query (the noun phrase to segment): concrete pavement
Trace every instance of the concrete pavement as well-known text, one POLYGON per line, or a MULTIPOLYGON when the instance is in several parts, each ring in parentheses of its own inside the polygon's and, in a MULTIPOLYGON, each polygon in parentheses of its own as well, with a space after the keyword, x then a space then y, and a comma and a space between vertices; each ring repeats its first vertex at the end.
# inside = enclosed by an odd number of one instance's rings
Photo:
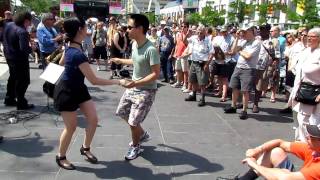
MULTIPOLYGON (((207 97, 207 106, 199 108, 196 102, 184 102, 184 96, 180 90, 172 88, 166 84, 161 84, 154 104, 143 125, 152 136, 152 140, 143 145, 144 152, 141 156, 130 162, 124 161, 124 155, 127 151, 130 138, 130 133, 127 124, 115 116, 115 111, 124 89, 116 86, 93 86, 87 82, 90 92, 96 104, 99 120, 99 125, 92 146, 92 150, 99 159, 99 164, 95 165, 90 164, 84 160, 79 151, 83 140, 85 123, 83 115, 79 112, 79 127, 75 133, 67 156, 78 168, 74 171, 68 171, 58 168, 54 159, 58 149, 59 136, 63 128, 63 123, 60 117, 54 113, 46 111, 47 99, 42 90, 43 81, 38 78, 41 72, 35 64, 31 63, 31 84, 27 92, 27 99, 36 105, 36 109, 32 111, 38 116, 30 120, 21 121, 17 124, 7 124, 4 120, 0 120, 0 133, 6 137, 4 143, 0 144, 0 179, 24 179, 37 180, 47 179, 54 180, 77 179, 81 180, 108 179, 141 179, 145 180, 156 179, 215 179, 220 176, 230 176, 246 170, 246 166, 240 163, 247 148, 254 147, 269 139, 280 138, 293 140, 292 117, 282 116, 277 111, 285 104, 282 102, 271 104, 268 99, 263 99, 260 114, 252 114, 249 109, 249 119, 240 121, 237 114, 224 114, 222 108, 231 101, 220 103, 218 98, 207 97)), ((1 76, 0 87, 0 113, 8 112, 15 109, 3 106, 6 81, 8 74, 1 76)), ((101 71, 96 73, 102 77, 109 78, 109 72, 101 71)))

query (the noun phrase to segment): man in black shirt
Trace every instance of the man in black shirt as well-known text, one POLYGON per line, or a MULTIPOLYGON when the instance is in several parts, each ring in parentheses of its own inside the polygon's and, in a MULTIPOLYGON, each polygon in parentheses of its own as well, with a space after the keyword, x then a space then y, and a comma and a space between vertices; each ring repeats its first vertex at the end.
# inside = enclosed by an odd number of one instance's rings
POLYGON ((3 33, 3 39, 4 53, 7 63, 9 67, 9 77, 7 85, 7 91, 4 103, 7 106, 17 106, 17 110, 24 110, 33 108, 35 106, 33 104, 29 104, 25 98, 25 93, 30 83, 30 76, 29 63, 28 59, 29 55, 32 51, 30 44, 29 34, 26 30, 28 26, 31 26, 31 21, 32 17, 29 12, 23 12, 17 14, 14 19, 14 22, 10 22, 6 24, 3 33))

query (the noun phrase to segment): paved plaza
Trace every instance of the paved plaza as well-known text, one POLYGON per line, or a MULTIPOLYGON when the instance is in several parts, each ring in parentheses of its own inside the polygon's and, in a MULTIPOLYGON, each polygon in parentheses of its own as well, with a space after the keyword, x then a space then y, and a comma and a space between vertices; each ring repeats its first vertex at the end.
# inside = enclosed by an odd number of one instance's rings
MULTIPOLYGON (((72 179, 83 180, 106 179, 127 179, 158 180, 180 179, 187 180, 208 179, 212 180, 220 176, 227 177, 244 171, 247 167, 241 164, 246 149, 256 146, 267 140, 278 138, 293 140, 293 129, 294 123, 291 116, 279 115, 278 110, 284 106, 285 102, 270 103, 268 98, 262 99, 260 114, 252 114, 249 109, 249 120, 240 120, 237 114, 223 114, 223 107, 231 102, 220 103, 218 98, 208 97, 206 106, 201 108, 197 107, 197 102, 184 102, 185 95, 178 89, 171 88, 168 84, 159 84, 159 90, 154 104, 143 125, 153 138, 143 145, 144 152, 135 160, 128 162, 124 160, 124 155, 127 151, 130 138, 129 126, 115 115, 115 111, 124 89, 118 86, 93 86, 87 82, 90 93, 96 104, 99 118, 99 126, 93 141, 92 150, 99 160, 99 164, 93 165, 85 161, 79 152, 83 139, 86 124, 82 114, 79 114, 79 123, 67 155, 68 159, 76 165, 77 169, 73 171, 69 171, 59 168, 55 162, 55 156, 58 150, 59 136, 64 126, 61 117, 47 108, 47 98, 42 91, 43 80, 39 79, 40 71, 35 64, 31 63, 31 84, 28 89, 26 96, 30 103, 36 104, 36 109, 30 111, 36 115, 33 119, 20 121, 16 124, 8 124, 3 119, 0 123, 0 134, 5 135, 5 140, 0 146, 0 179, 5 180, 67 180, 72 179)), ((6 90, 5 86, 8 73, 4 73, 0 78, 0 113, 5 113, 16 109, 3 106, 3 102, 6 90)), ((101 77, 109 78, 110 71, 100 71, 96 73, 101 77)), ((6 66, 2 60, 0 64, 0 69, 6 66)), ((92 64, 93 69, 97 68, 92 64)))

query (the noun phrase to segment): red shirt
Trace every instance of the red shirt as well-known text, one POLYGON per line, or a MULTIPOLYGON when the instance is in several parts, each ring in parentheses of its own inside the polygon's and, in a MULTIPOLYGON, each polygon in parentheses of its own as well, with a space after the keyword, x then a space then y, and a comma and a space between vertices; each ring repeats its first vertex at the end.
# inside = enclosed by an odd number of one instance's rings
POLYGON ((174 57, 180 57, 183 53, 187 46, 183 40, 186 36, 187 35, 182 32, 180 32, 177 36, 176 43, 176 47, 174 57))
POLYGON ((291 153, 295 154, 296 156, 304 161, 304 163, 300 171, 302 173, 306 180, 319 180, 320 178, 320 156, 318 157, 314 157, 313 154, 315 152, 311 149, 310 148, 307 143, 297 142, 293 142, 292 144, 291 142, 290 149, 291 153))

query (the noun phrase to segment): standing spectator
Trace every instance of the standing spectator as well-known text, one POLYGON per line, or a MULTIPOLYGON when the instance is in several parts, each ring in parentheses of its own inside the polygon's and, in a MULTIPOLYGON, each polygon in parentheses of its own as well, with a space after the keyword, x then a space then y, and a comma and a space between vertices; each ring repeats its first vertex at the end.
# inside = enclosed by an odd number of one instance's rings
MULTIPOLYGON (((298 39, 290 49, 288 53, 288 59, 289 57, 288 64, 288 70, 286 80, 286 84, 289 88, 290 86, 290 92, 291 92, 294 85, 294 82, 296 74, 296 67, 299 61, 299 54, 304 51, 307 47, 307 38, 308 30, 304 28, 298 30, 298 39)), ((292 107, 287 103, 286 107, 279 112, 281 113, 292 113, 292 107)), ((294 119, 296 119, 297 115, 294 111, 293 114, 294 119)))
POLYGON ((280 42, 279 38, 280 32, 280 28, 277 26, 275 26, 270 29, 270 34, 269 47, 268 52, 270 57, 272 61, 270 65, 268 66, 269 86, 269 87, 271 90, 270 102, 275 103, 276 101, 276 94, 279 87, 280 74, 280 70, 279 65, 281 60, 280 42))
POLYGON ((92 44, 92 39, 91 39, 93 31, 93 23, 91 19, 89 18, 86 23, 87 25, 87 33, 85 38, 83 42, 83 50, 87 56, 88 58, 89 64, 92 60, 93 51, 92 44))
POLYGON ((156 48, 159 48, 159 36, 157 34, 157 29, 154 27, 152 27, 151 30, 151 34, 148 36, 147 37, 149 41, 151 41, 156 48))
POLYGON ((259 41, 255 39, 254 27, 250 27, 248 28, 243 28, 244 33, 245 43, 243 46, 238 46, 239 34, 236 38, 231 51, 235 52, 239 55, 236 67, 232 75, 229 86, 232 88, 232 103, 230 107, 225 107, 225 113, 236 113, 236 104, 241 90, 243 96, 243 108, 240 114, 239 119, 247 119, 248 115, 247 114, 248 103, 249 97, 249 92, 255 90, 255 84, 256 66, 258 59, 261 46, 259 41))
MULTIPOLYGON (((125 35, 126 27, 124 26, 119 26, 115 35, 114 35, 110 49, 111 58, 124 58, 124 54, 126 49, 127 49, 127 39, 125 35)), ((111 67, 112 73, 110 79, 113 79, 115 76, 120 77, 120 71, 122 67, 122 65, 121 64, 117 64, 113 62, 111 62, 111 67)))
POLYGON ((4 16, 4 22, 5 24, 13 21, 12 15, 11 11, 5 11, 4 16))
POLYGON ((17 106, 17 110, 25 110, 33 108, 34 106, 33 104, 29 104, 25 97, 26 91, 30 83, 30 78, 29 61, 28 59, 29 55, 32 51, 32 47, 30 47, 30 41, 29 34, 26 29, 31 25, 31 21, 32 17, 29 12, 21 12, 16 15, 13 22, 7 23, 4 30, 3 35, 4 54, 9 68, 9 77, 7 85, 7 91, 4 103, 7 106, 17 106))
POLYGON ((107 44, 107 33, 103 28, 103 22, 98 22, 96 26, 96 28, 93 32, 92 39, 93 47, 93 51, 94 57, 97 63, 97 70, 99 71, 101 70, 100 63, 100 58, 104 60, 106 69, 107 69, 107 51, 106 49, 108 45, 107 44))
POLYGON ((183 87, 186 89, 188 86, 188 72, 189 68, 188 66, 188 62, 187 58, 185 58, 181 57, 185 49, 187 48, 188 44, 188 38, 191 37, 193 31, 189 30, 189 23, 187 22, 183 22, 182 25, 182 30, 177 34, 176 39, 176 44, 174 56, 176 59, 175 69, 177 77, 177 80, 175 84, 172 84, 172 87, 176 88, 180 88, 182 85, 183 83, 183 87))
POLYGON ((197 36, 192 36, 189 43, 192 43, 192 55, 191 53, 192 59, 191 57, 192 61, 190 68, 189 79, 189 81, 192 85, 192 94, 188 96, 185 100, 186 101, 196 101, 196 95, 198 88, 201 90, 201 98, 198 104, 200 107, 205 105, 205 88, 208 83, 209 77, 209 54, 211 50, 211 44, 209 39, 205 37, 206 30, 204 26, 199 26, 197 29, 197 36))
POLYGON ((61 167, 68 170, 74 170, 75 166, 67 160, 66 153, 74 132, 75 132, 77 125, 77 109, 79 108, 86 118, 88 122, 86 129, 83 143, 80 149, 81 155, 85 156, 89 162, 94 164, 98 162, 98 159, 91 153, 90 148, 91 143, 96 130, 98 119, 95 105, 91 98, 86 85, 84 83, 84 78, 87 78, 89 82, 95 85, 105 85, 124 84, 124 80, 108 80, 96 77, 90 66, 86 57, 82 50, 81 43, 87 35, 87 28, 85 22, 75 17, 67 18, 63 25, 66 32, 66 41, 69 42, 69 46, 65 51, 64 63, 65 69, 61 78, 54 91, 54 106, 61 113, 65 126, 60 138, 59 148, 59 152, 56 158, 56 163, 61 167))
POLYGON ((301 141, 306 142, 304 123, 307 123, 319 125, 320 123, 319 118, 320 120, 320 104, 319 106, 320 98, 320 93, 315 100, 317 104, 313 105, 305 104, 301 102, 297 102, 295 99, 300 86, 303 84, 309 84, 316 85, 320 86, 320 63, 319 65, 320 59, 320 47, 319 49, 320 41, 320 28, 312 28, 308 33, 308 47, 303 52, 299 54, 299 60, 298 64, 296 68, 296 76, 293 88, 289 99, 289 103, 294 111, 298 113, 297 118, 298 123, 298 127, 296 130, 296 135, 295 139, 301 141))
POLYGON ((228 69, 227 64, 231 59, 231 57, 228 52, 232 49, 231 48, 233 41, 234 40, 232 36, 228 34, 227 28, 228 27, 224 26, 220 29, 220 35, 215 37, 212 42, 213 46, 212 50, 213 50, 215 60, 214 61, 215 71, 213 74, 218 76, 219 84, 219 90, 218 94, 215 94, 215 96, 221 96, 220 102, 224 102, 227 101, 228 80, 228 69))
POLYGON ((161 20, 160 22, 160 26, 157 32, 156 33, 159 38, 164 35, 164 29, 166 25, 167 24, 165 20, 161 20))
POLYGON ((170 34, 170 29, 167 27, 165 27, 164 30, 164 35, 160 37, 159 44, 160 59, 161 63, 161 67, 164 78, 165 79, 161 82, 168 82, 172 83, 174 81, 174 77, 172 63, 169 57, 172 53, 174 46, 174 42, 173 38, 170 34))
POLYGON ((37 32, 37 38, 39 42, 40 52, 40 59, 42 64, 38 67, 44 69, 46 66, 46 58, 53 52, 58 48, 58 42, 62 42, 63 36, 63 35, 57 33, 56 29, 53 27, 55 21, 54 16, 50 13, 44 13, 42 17, 42 25, 38 25, 37 32))
POLYGON ((132 141, 129 145, 129 149, 125 157, 126 160, 131 160, 136 158, 142 151, 140 146, 142 142, 147 142, 150 138, 149 134, 142 128, 141 124, 145 119, 155 99, 157 88, 157 84, 156 80, 158 79, 160 72, 160 60, 158 51, 146 37, 146 34, 149 27, 149 22, 146 16, 139 14, 134 14, 130 16, 128 23, 128 32, 130 39, 135 40, 132 46, 132 59, 127 59, 113 58, 112 61, 118 64, 125 64, 129 65, 133 64, 133 72, 132 81, 124 86, 128 88, 123 95, 119 103, 116 114, 126 121, 130 125, 132 141))
POLYGON ((254 100, 254 103, 252 111, 254 113, 258 113, 259 111, 259 106, 258 104, 260 100, 263 91, 267 91, 269 82, 269 79, 267 74, 268 72, 268 67, 272 62, 272 60, 269 54, 270 45, 271 46, 273 45, 269 43, 269 36, 270 26, 260 26, 261 46, 259 54, 259 57, 256 68, 256 88, 254 100))
POLYGON ((33 11, 31 12, 32 18, 32 26, 36 28, 37 28, 39 23, 40 23, 40 21, 36 15, 37 14, 33 11))

